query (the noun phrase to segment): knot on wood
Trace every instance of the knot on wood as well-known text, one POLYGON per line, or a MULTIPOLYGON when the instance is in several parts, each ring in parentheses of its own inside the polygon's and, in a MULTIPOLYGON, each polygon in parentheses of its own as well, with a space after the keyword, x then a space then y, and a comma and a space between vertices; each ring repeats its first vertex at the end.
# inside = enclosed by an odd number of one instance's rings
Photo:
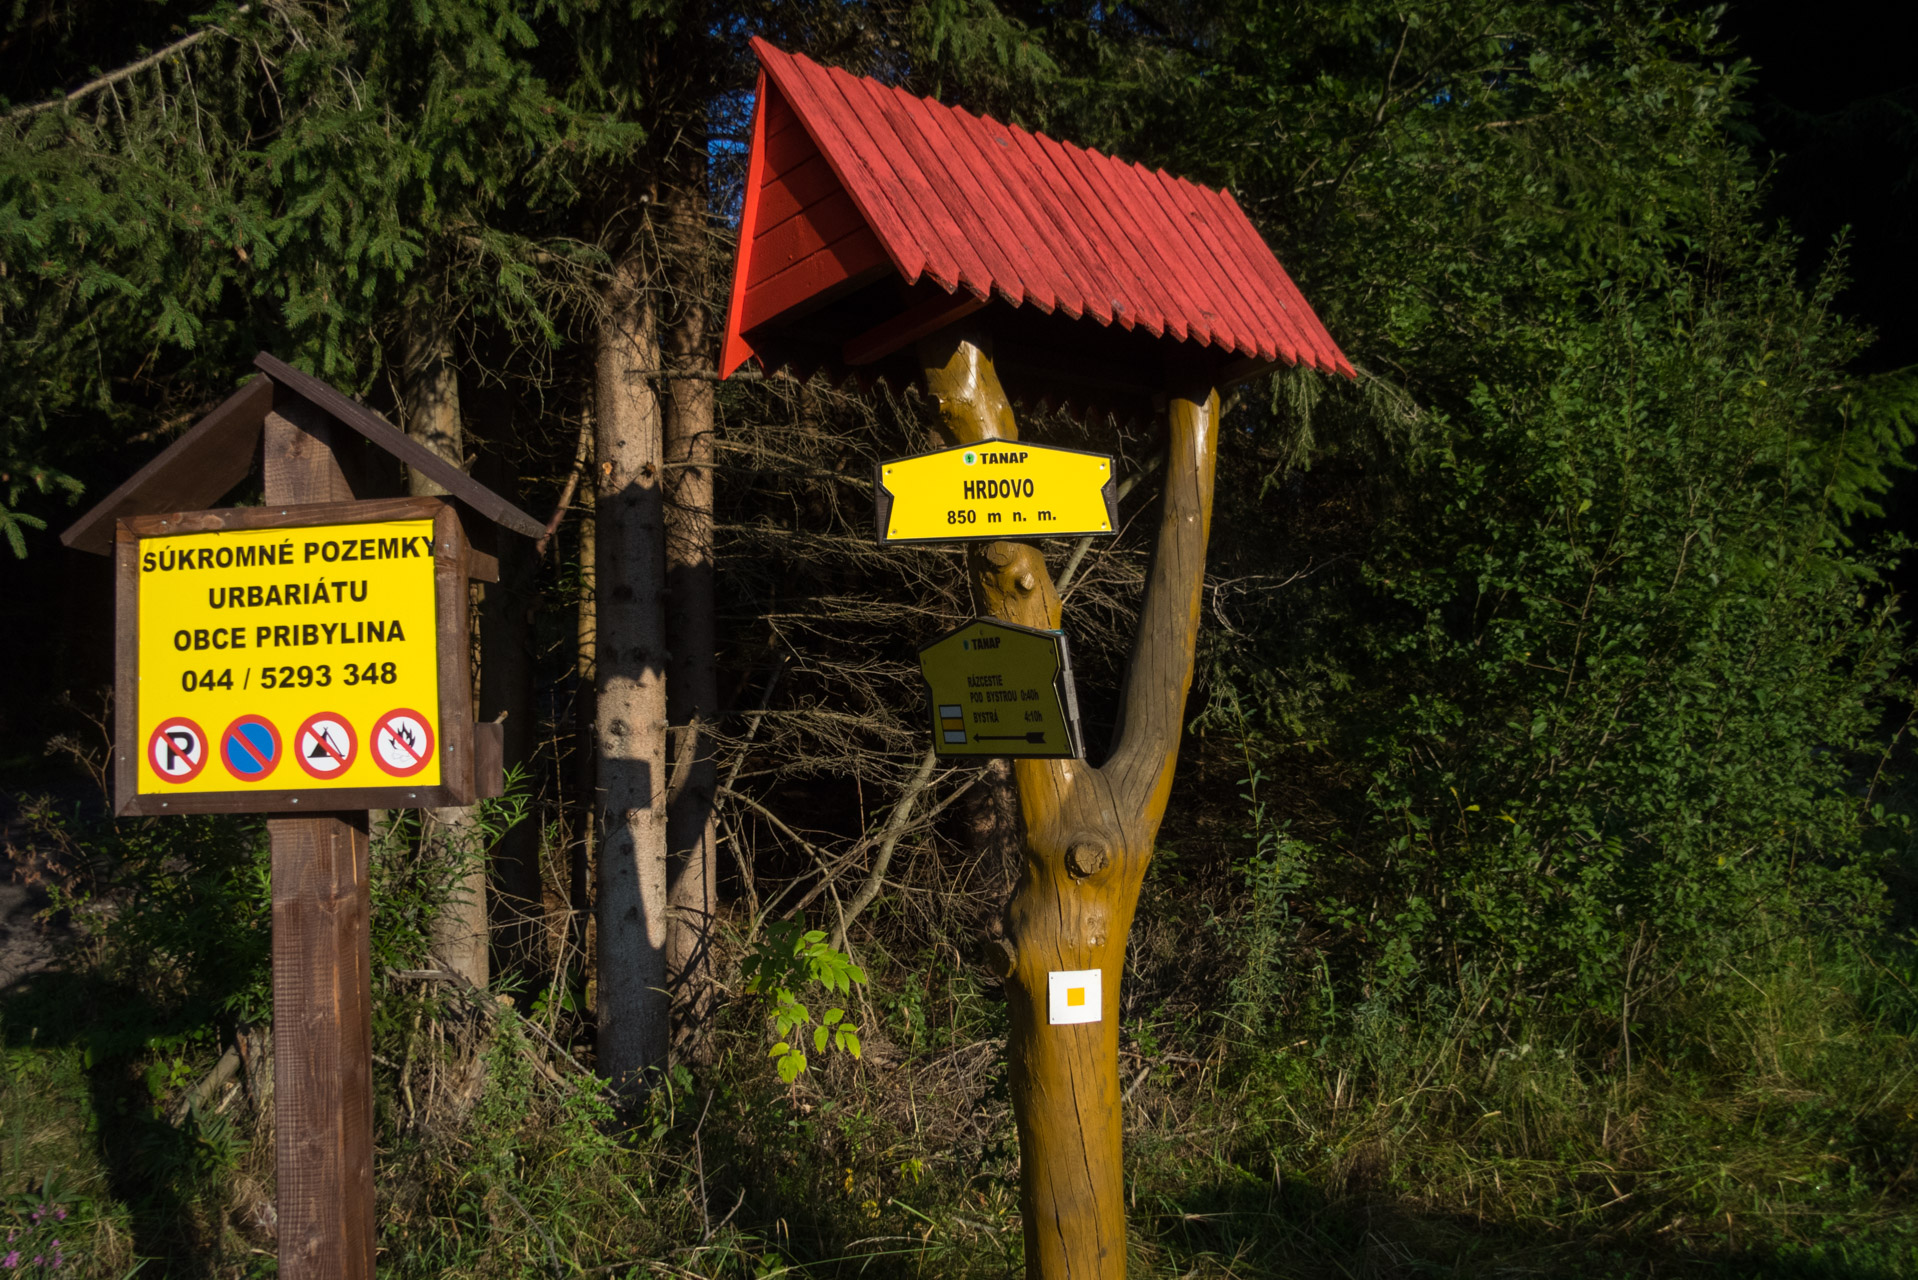
POLYGON ((1085 878, 1093 875, 1104 869, 1110 862, 1110 849, 1104 841, 1095 837, 1082 837, 1073 841, 1067 849, 1065 860, 1068 871, 1077 878, 1085 878))
POLYGON ((988 938, 985 950, 985 960, 989 969, 997 976, 1003 979, 1010 976, 1015 966, 1016 952, 1012 943, 1004 937, 988 938))

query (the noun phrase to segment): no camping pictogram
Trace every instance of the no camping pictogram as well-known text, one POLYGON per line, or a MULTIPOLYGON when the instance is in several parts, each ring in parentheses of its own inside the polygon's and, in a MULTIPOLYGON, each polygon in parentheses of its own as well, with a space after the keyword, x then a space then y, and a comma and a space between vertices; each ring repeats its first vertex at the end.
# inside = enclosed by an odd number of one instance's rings
POLYGON ((381 769, 392 776, 407 777, 422 771, 433 758, 434 736, 428 721, 416 711, 400 708, 382 715, 375 724, 373 739, 373 759, 381 769))
POLYGON ((149 740, 148 757, 154 771, 162 780, 172 783, 186 783, 199 775, 208 756, 206 735, 197 723, 184 717, 171 717, 157 726, 149 740))
POLYGON ((356 758, 357 739, 346 719, 336 713, 322 712, 309 717, 301 726, 295 740, 295 756, 302 768, 311 776, 324 780, 341 777, 356 758))
POLYGON ((264 779, 276 769, 282 755, 282 745, 279 733, 271 721, 259 715, 243 715, 232 722, 221 736, 220 753, 223 764, 234 777, 245 782, 256 782, 264 779))

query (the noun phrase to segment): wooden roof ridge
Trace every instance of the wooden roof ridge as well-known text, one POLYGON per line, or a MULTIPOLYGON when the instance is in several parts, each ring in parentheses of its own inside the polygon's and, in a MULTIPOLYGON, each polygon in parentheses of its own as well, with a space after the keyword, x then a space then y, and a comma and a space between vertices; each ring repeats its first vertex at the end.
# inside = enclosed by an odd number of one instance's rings
POLYGON ((73 523, 60 536, 66 546, 99 554, 110 553, 117 521, 134 516, 208 508, 247 477, 254 464, 267 415, 290 395, 310 403, 378 449, 425 474, 457 501, 500 526, 533 538, 543 534, 545 525, 406 434, 377 413, 316 378, 262 351, 253 363, 261 371, 73 523))
POLYGON ((724 377, 764 349, 780 364, 796 321, 895 273, 903 302, 883 323, 849 337, 827 363, 842 372, 874 363, 953 320, 984 307, 1092 322, 1110 332, 1138 330, 1245 371, 1287 362, 1354 377, 1353 368, 1233 195, 820 64, 756 37, 750 43, 761 65, 733 288, 719 371, 724 377))

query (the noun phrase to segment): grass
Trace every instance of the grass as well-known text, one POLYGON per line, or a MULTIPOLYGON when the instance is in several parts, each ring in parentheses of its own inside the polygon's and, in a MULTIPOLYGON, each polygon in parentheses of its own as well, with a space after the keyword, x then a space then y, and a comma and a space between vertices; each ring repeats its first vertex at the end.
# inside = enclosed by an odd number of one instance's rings
MULTIPOLYGON (((1908 944, 1778 941, 1642 1005, 1624 1041, 1615 1022, 1512 1023, 1490 979, 1403 1004, 1342 1007, 1309 976, 1254 995, 1243 982, 1246 928, 1168 862, 1147 890, 1121 1004, 1130 1270, 1135 1277, 1696 1276, 1876 1280, 1918 1274, 1918 965, 1908 944)), ((558 999, 511 1006, 381 975, 375 987, 376 1182, 383 1277, 1002 1278, 1022 1272, 1017 1146, 1004 1074, 1005 1005, 921 891, 876 915, 859 955, 873 982, 856 993, 865 1058, 824 1055, 790 1088, 775 1077, 763 1011, 734 986, 705 1067, 678 1071, 636 1111, 616 1111, 572 1059, 590 1060, 590 1028, 558 999)), ((251 1277, 275 1274, 270 1070, 260 1054, 195 1111, 180 1104, 235 1036, 257 1025, 262 997, 257 834, 251 828, 147 824, 117 844, 111 890, 72 904, 92 936, 65 964, 0 994, 0 1203, 14 1231, 43 1203, 64 1206, 65 1275, 251 1277)), ((396 862, 376 850, 375 949, 398 969, 422 942, 430 869, 396 862)))
MULTIPOLYGON (((1918 1274, 1918 1063, 1896 977, 1862 957, 1797 951, 1644 1025, 1629 1071, 1568 1028, 1536 1028, 1494 1044, 1463 1000, 1402 1019, 1360 1018, 1338 1036, 1137 1018, 1126 1061, 1131 1271, 1138 1276, 1480 1276, 1521 1274, 1878 1277, 1918 1274)), ((944 974, 888 957, 868 1001, 873 1052, 865 1063, 826 1065, 787 1090, 771 1075, 761 1031, 743 1008, 720 1034, 718 1061, 657 1091, 642 1113, 616 1116, 585 1077, 562 1074, 511 1012, 487 1017, 398 988, 384 990, 382 1025, 405 1029, 378 1046, 381 1273, 388 1276, 766 1275, 996 1277, 1020 1271, 1016 1149, 1000 1066, 1001 1007, 957 965, 944 974)), ((0 1000, 6 1188, 15 1218, 42 1185, 70 1206, 72 1275, 271 1275, 270 1120, 240 1082, 208 1113, 173 1126, 142 1057, 92 1058, 86 1046, 87 976, 47 974, 0 1000)))

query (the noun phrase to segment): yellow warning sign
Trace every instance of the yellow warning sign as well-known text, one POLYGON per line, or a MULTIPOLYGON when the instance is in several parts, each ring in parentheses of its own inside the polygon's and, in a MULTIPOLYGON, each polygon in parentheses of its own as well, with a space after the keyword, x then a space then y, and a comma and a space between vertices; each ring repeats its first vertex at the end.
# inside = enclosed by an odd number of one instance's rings
POLYGON ((143 538, 138 551, 138 794, 436 785, 440 783, 434 521, 419 519, 292 528, 241 530, 143 538))
POLYGON ((875 487, 879 541, 884 544, 1113 534, 1117 525, 1113 461, 1109 455, 1009 441, 992 441, 878 463, 875 487))
POLYGON ((1064 633, 1037 630, 982 617, 920 649, 921 671, 928 687, 934 747, 940 757, 1078 758, 1082 754, 1077 706, 1064 633))

